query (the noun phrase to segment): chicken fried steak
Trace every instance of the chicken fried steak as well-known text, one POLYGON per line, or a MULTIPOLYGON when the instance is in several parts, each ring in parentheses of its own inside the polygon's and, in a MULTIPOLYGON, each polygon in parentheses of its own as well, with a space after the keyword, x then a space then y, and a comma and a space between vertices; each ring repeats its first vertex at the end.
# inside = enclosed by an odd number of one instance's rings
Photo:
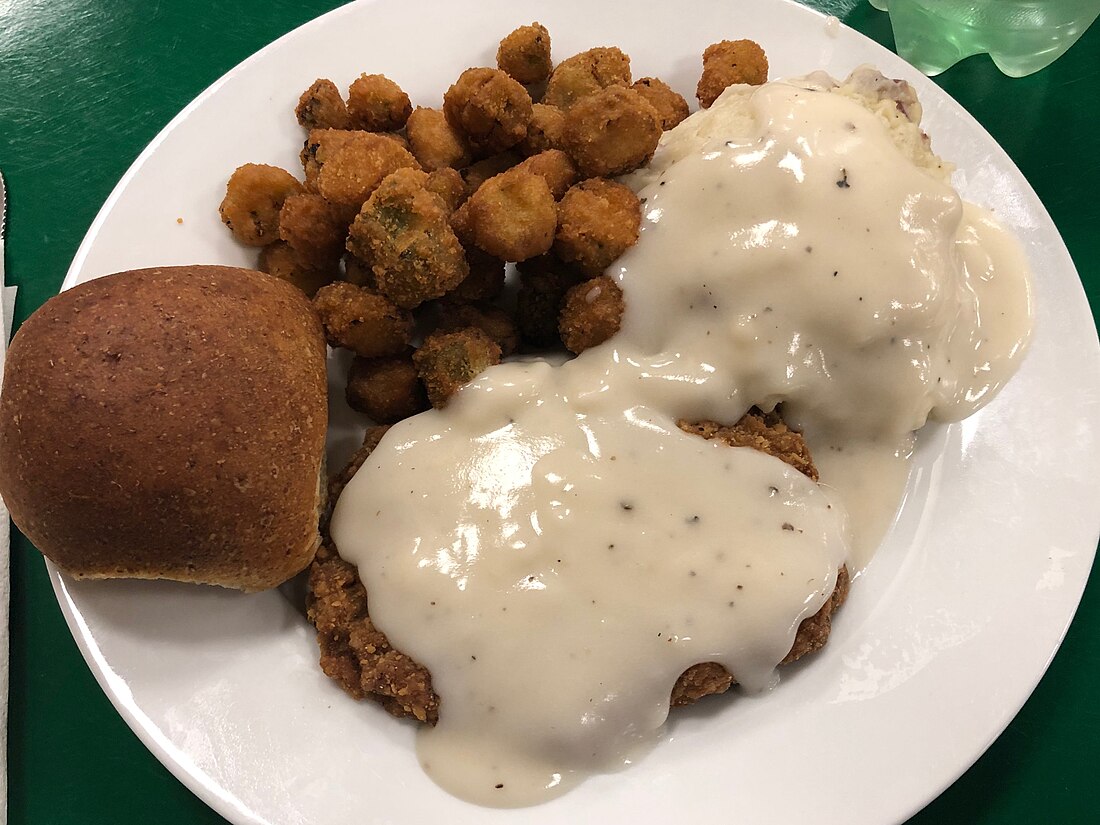
MULTIPOLYGON (((342 559, 330 539, 318 553, 309 574, 308 618, 316 626, 322 670, 356 700, 369 696, 396 717, 410 716, 433 725, 438 717, 440 698, 433 692, 429 670, 392 646, 383 632, 373 625, 368 612, 368 596, 355 567, 342 559)), ((717 439, 729 445, 750 447, 779 458, 816 482, 818 474, 802 435, 788 428, 777 413, 765 414, 753 409, 731 427, 708 421, 692 423, 679 421, 680 429, 707 439, 717 439)), ((829 636, 833 612, 844 602, 850 585, 847 570, 841 567, 833 593, 817 613, 801 622, 791 649, 781 664, 786 664, 823 647, 829 636)), ((671 693, 672 706, 690 705, 704 696, 726 692, 736 680, 724 667, 711 661, 691 666, 677 681, 671 693)), ((368 431, 363 446, 334 481, 331 492, 338 494, 379 441, 386 428, 379 426, 368 431)))

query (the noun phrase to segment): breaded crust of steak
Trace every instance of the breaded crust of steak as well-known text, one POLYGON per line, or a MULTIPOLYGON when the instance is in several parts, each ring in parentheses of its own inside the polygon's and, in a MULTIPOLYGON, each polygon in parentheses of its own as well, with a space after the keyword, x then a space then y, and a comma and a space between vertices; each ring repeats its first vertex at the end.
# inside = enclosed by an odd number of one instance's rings
MULTIPOLYGON (((785 665, 819 649, 827 642, 830 633, 832 615, 845 600, 849 592, 850 579, 846 567, 841 567, 838 573, 836 584, 830 597, 816 614, 807 618, 800 624, 791 650, 780 664, 785 665)), ((672 690, 671 705, 675 707, 691 704, 706 696, 727 691, 735 682, 733 676, 719 663, 707 662, 694 665, 682 674, 672 690)))
MULTIPOLYGON (((820 478, 802 435, 790 429, 776 412, 765 414, 754 408, 732 427, 724 426, 711 421, 695 422, 678 421, 678 425, 683 431, 709 439, 718 439, 732 446, 752 447, 782 460, 816 482, 820 478)), ((818 612, 802 621, 798 629, 792 648, 780 664, 788 664, 823 647, 830 635, 832 615, 848 596, 850 579, 847 569, 841 566, 833 592, 818 612)), ((671 697, 672 706, 690 705, 704 696, 725 692, 735 683, 732 675, 720 664, 713 662, 699 663, 685 671, 675 685, 671 697)))
POLYGON ((310 569, 307 602, 307 616, 315 626, 321 652, 320 663, 323 671, 353 697, 359 699, 369 696, 395 716, 410 716, 433 725, 438 717, 439 701, 431 687, 430 675, 425 668, 403 653, 392 648, 385 635, 374 626, 367 612, 367 595, 356 568, 339 557, 331 541, 326 541, 319 550, 310 569))
MULTIPOLYGON (((355 567, 341 559, 330 540, 321 548, 310 570, 307 613, 317 630, 322 670, 356 699, 369 697, 381 703, 388 712, 433 724, 438 720, 439 697, 433 692, 429 670, 391 646, 385 635, 374 626, 368 614, 367 594, 355 567)), ((789 429, 776 413, 764 414, 754 408, 732 427, 710 422, 678 422, 683 431, 732 445, 752 447, 781 459, 816 482, 818 475, 802 435, 789 429)), ((833 614, 847 596, 849 584, 848 572, 841 567, 833 593, 817 613, 801 622, 791 650, 781 663, 786 664, 822 647, 828 639, 833 614)), ((689 668, 675 684, 670 698, 673 706, 688 705, 705 696, 727 691, 735 681, 732 675, 719 664, 708 661, 689 668)), ((386 427, 369 429, 362 447, 332 483, 333 500, 378 443, 386 427)))
POLYGON ((366 459, 375 448, 390 426, 384 425, 369 427, 365 434, 363 443, 353 455, 343 469, 330 479, 328 491, 328 501, 334 504, 345 487, 362 465, 366 459))
POLYGON ((680 429, 688 433, 698 435, 706 439, 717 439, 731 446, 750 447, 778 458, 816 482, 819 478, 817 469, 813 462, 807 445, 801 434, 789 428, 776 412, 764 414, 754 407, 733 426, 725 426, 712 421, 690 422, 682 420, 677 422, 680 429))

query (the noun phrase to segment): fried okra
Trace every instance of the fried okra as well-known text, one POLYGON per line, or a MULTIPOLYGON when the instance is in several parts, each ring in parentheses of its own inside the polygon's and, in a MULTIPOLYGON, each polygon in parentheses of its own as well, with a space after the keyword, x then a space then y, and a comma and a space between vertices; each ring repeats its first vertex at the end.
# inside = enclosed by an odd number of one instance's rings
POLYGON ((344 257, 344 270, 343 279, 357 286, 364 287, 377 292, 377 284, 372 270, 369 264, 349 252, 344 257))
POLYGON ((661 119, 656 109, 637 91, 619 86, 612 86, 589 95, 578 102, 566 113, 562 139, 562 144, 584 176, 617 176, 638 168, 651 159, 661 135, 661 119))
POLYGON ((320 194, 334 204, 359 208, 370 196, 383 178, 400 168, 419 169, 416 159, 395 140, 387 135, 360 131, 312 130, 301 153, 308 188, 320 194))
POLYGON ((452 212, 449 218, 449 223, 456 236, 467 251, 474 249, 474 228, 469 198, 460 207, 452 212))
POLYGON ((468 193, 465 181, 458 170, 444 167, 428 174, 425 183, 427 190, 437 195, 443 202, 448 213, 454 212, 468 197, 468 193))
POLYGON ((403 128, 412 110, 409 97, 395 82, 381 74, 364 74, 350 84, 347 105, 347 109, 354 128, 372 132, 388 132, 403 128))
POLYGON ((463 134, 475 152, 481 154, 499 153, 516 145, 526 136, 528 123, 532 115, 532 102, 526 89, 503 71, 487 68, 470 68, 465 71, 444 95, 443 111, 449 123, 463 134))
POLYGON ((507 357, 515 352, 519 345, 519 334, 514 318, 501 308, 490 305, 463 304, 445 307, 436 331, 447 332, 469 327, 480 329, 500 346, 502 356, 507 357))
POLYGON ((327 341, 332 347, 343 347, 367 358, 395 355, 404 351, 410 341, 413 323, 411 313, 396 306, 384 296, 344 281, 337 281, 319 289, 313 299, 313 304, 321 319, 327 341))
POLYGON ((728 87, 735 84, 760 85, 767 82, 768 62, 765 52, 755 41, 742 39, 735 41, 722 41, 707 47, 703 55, 703 70, 697 88, 696 96, 702 108, 709 108, 717 97, 728 87))
POLYGON ((603 343, 619 331, 624 310, 623 293, 617 283, 607 276, 599 276, 570 288, 564 298, 559 318, 559 332, 565 347, 576 354, 603 343))
POLYGON ((519 264, 519 286, 516 296, 516 319, 522 342, 528 346, 539 349, 560 346, 559 313, 565 295, 569 288, 585 279, 576 270, 550 255, 544 255, 519 264))
POLYGON ((526 137, 518 144, 518 148, 525 156, 532 156, 547 150, 561 148, 561 138, 564 125, 564 113, 560 108, 543 103, 537 103, 533 105, 531 120, 528 124, 526 137))
POLYGON ((630 57, 616 47, 597 47, 567 58, 556 67, 550 77, 542 102, 566 111, 578 101, 596 92, 613 85, 631 86, 630 57))
POLYGON ((460 169, 470 164, 472 159, 470 149, 462 133, 450 124, 442 111, 428 108, 417 107, 408 118, 406 125, 406 133, 412 153, 424 170, 431 171, 448 167, 460 169))
POLYGON ((317 180, 323 164, 323 160, 332 156, 359 133, 346 129, 337 129, 321 128, 310 131, 299 154, 299 158, 304 170, 305 182, 305 187, 308 191, 317 192, 317 180))
POLYGON ((411 148, 408 140, 406 136, 400 132, 394 131, 389 132, 382 132, 377 133, 395 142, 403 149, 411 153, 411 148))
POLYGON ((391 424, 427 409, 429 405, 424 387, 420 381, 410 353, 397 356, 369 359, 356 356, 350 366, 345 394, 348 405, 353 409, 367 415, 378 424, 391 424))
POLYGON ((331 80, 319 78, 302 94, 295 112, 298 123, 307 129, 336 129, 345 130, 350 128, 351 120, 344 100, 338 88, 331 80))
POLYGON ((510 150, 478 161, 460 171, 466 183, 468 193, 472 195, 485 181, 517 165, 523 159, 520 155, 510 150))
POLYGON ((660 118, 662 130, 668 130, 682 122, 689 114, 689 107, 687 101, 659 78, 645 77, 635 82, 631 87, 640 94, 655 108, 660 118))
POLYGON ((548 29, 536 22, 530 25, 519 27, 501 40, 496 56, 498 67, 521 84, 528 85, 544 82, 550 75, 552 67, 551 58, 551 42, 548 29))
POLYGON ((463 208, 467 210, 473 239, 478 248, 502 260, 521 261, 546 253, 552 245, 557 222, 556 202, 544 178, 519 168, 509 170, 488 180, 472 195, 463 208))
POLYGON ((303 193, 289 196, 284 203, 279 216, 279 238, 287 243, 302 261, 320 267, 333 267, 343 254, 348 228, 352 215, 349 208, 335 206, 317 194, 303 193))
POLYGON ((448 211, 442 199, 424 187, 428 176, 420 170, 403 169, 388 176, 366 202, 350 227, 347 250, 371 265, 378 290, 400 307, 411 309, 427 300, 439 297, 458 285, 469 273, 463 248, 448 223, 448 211))
POLYGON ((638 240, 641 217, 640 203, 634 192, 623 184, 599 178, 593 178, 576 185, 567 192, 558 206, 558 228, 553 251, 562 260, 573 264, 588 277, 599 275, 638 240))
POLYGON ((413 355, 418 374, 426 389, 429 401, 433 407, 442 408, 456 391, 490 366, 500 363, 501 353, 500 346, 481 330, 476 328, 467 328, 450 332, 434 333, 427 337, 413 355))
POLYGON ((276 241, 260 249, 258 264, 259 270, 288 282, 297 287, 309 297, 313 297, 320 288, 334 281, 337 276, 336 266, 319 266, 303 262, 289 245, 281 241, 276 241))
POLYGON ((302 184, 287 171, 275 166, 249 163, 237 168, 230 177, 226 189, 226 194, 219 208, 221 219, 239 242, 249 246, 264 246, 279 239, 279 214, 287 197, 303 191, 302 184))
POLYGON ((575 165, 567 153, 557 149, 550 149, 536 155, 533 155, 517 165, 516 169, 521 169, 542 177, 546 182, 553 196, 557 200, 561 198, 569 188, 578 181, 578 173, 575 165))
POLYGON ((470 272, 467 277, 445 296, 447 301, 453 303, 462 303, 493 300, 500 296, 504 289, 506 277, 505 262, 478 249, 470 244, 465 250, 470 272))

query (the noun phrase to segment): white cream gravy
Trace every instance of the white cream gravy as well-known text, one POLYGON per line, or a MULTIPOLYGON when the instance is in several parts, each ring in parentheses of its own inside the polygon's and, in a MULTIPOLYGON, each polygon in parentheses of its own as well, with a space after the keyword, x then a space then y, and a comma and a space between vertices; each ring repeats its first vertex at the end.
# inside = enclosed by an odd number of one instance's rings
POLYGON ((491 368, 461 390, 446 408, 405 420, 390 430, 338 500, 330 530, 343 557, 358 565, 374 621, 397 647, 428 667, 441 702, 439 724, 419 734, 421 764, 439 784, 463 798, 489 805, 528 805, 564 791, 591 772, 616 769, 653 738, 667 716, 671 688, 683 671, 699 662, 720 662, 750 691, 769 687, 802 619, 817 611, 833 589, 840 565, 859 571, 892 517, 905 481, 909 436, 930 417, 954 421, 987 402, 1015 368, 1031 326, 1026 268, 1019 248, 993 221, 900 153, 882 118, 843 95, 792 82, 732 90, 666 136, 649 170, 633 180, 644 202, 641 240, 608 272, 622 284, 627 308, 622 329, 611 341, 564 364, 517 363, 491 368), (734 422, 753 404, 769 409, 781 402, 785 419, 806 432, 823 473, 820 487, 775 458, 686 435, 674 425, 678 418, 734 422))

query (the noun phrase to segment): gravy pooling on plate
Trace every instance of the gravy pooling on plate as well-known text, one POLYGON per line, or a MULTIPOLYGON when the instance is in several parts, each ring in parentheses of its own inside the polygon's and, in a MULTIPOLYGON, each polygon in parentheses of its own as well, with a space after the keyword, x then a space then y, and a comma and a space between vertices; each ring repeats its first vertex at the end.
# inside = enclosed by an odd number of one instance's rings
POLYGON ((641 240, 610 269, 627 301, 622 329, 611 341, 561 365, 515 363, 489 368, 447 405, 393 426, 338 499, 330 530, 342 557, 357 565, 370 597, 370 616, 395 646, 426 666, 441 700, 439 724, 420 731, 420 760, 433 779, 456 795, 484 804, 523 806, 559 794, 591 773, 620 767, 652 741, 667 715, 671 688, 682 671, 699 662, 719 662, 751 691, 769 687, 802 619, 816 612, 832 592, 840 566, 861 569, 894 513, 905 481, 908 442, 927 419, 959 420, 989 401, 1015 369, 1031 330, 1028 273, 1020 247, 987 213, 961 201, 917 126, 919 108, 907 87, 862 68, 841 85, 821 76, 731 90, 664 136, 651 166, 630 180, 644 202, 641 240), (677 419, 734 422, 754 404, 769 410, 779 403, 788 422, 805 433, 822 468, 820 487, 775 458, 694 438, 676 428, 677 419), (870 507, 863 490, 879 491, 870 507))

